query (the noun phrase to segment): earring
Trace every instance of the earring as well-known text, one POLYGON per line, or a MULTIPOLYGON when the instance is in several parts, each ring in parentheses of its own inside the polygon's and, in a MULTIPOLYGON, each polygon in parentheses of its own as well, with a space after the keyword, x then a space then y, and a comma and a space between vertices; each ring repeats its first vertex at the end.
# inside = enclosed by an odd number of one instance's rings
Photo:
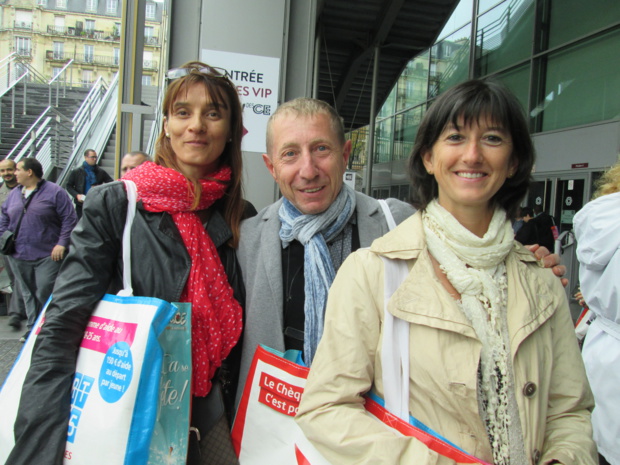
POLYGON ((167 133, 164 135, 168 138, 170 138, 170 135, 171 134, 167 133))
POLYGON ((433 175, 433 170, 427 170, 427 171, 429 175, 433 175))

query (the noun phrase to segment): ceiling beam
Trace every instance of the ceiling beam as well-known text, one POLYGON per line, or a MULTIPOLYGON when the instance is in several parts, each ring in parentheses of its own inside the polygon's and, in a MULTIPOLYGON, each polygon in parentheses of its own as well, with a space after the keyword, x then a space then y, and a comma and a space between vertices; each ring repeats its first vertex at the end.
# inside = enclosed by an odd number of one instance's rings
POLYGON ((341 107, 346 97, 352 82, 359 70, 361 65, 372 55, 375 46, 381 46, 388 35, 405 1, 406 0, 392 0, 385 5, 383 11, 379 14, 374 30, 374 34, 368 42, 367 46, 358 53, 354 54, 352 53, 345 68, 346 70, 338 84, 335 92, 336 98, 335 105, 337 110, 341 107))

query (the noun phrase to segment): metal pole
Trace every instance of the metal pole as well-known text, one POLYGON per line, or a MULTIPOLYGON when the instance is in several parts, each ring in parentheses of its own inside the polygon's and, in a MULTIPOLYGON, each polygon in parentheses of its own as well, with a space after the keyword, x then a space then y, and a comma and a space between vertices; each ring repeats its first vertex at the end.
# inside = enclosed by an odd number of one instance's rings
POLYGON ((376 110, 376 86, 378 77, 379 65, 379 58, 380 50, 379 46, 375 46, 373 70, 371 93, 370 120, 368 134, 366 170, 365 194, 371 196, 372 176, 373 161, 374 157, 376 110))
POLYGON ((314 61, 313 78, 313 82, 312 97, 317 99, 318 95, 319 70, 320 64, 320 47, 321 43, 320 42, 321 38, 319 32, 315 40, 314 61))
POLYGON ((15 85, 12 89, 11 98, 11 128, 15 128, 15 85))
POLYGON ((26 111, 27 105, 26 106, 27 98, 27 79, 24 79, 23 96, 23 115, 26 115, 26 111))

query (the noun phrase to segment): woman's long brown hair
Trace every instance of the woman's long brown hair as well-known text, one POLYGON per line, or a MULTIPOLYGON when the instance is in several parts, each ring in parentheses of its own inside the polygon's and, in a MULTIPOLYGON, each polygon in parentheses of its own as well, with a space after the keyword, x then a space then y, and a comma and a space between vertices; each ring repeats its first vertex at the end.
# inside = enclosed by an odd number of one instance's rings
MULTIPOLYGON (((225 195, 222 200, 224 217, 233 234, 230 245, 236 248, 238 244, 240 225, 245 207, 242 189, 242 172, 243 174, 241 143, 243 133, 242 110, 238 94, 234 85, 228 78, 200 72, 199 69, 208 68, 206 64, 199 62, 189 62, 180 67, 192 70, 188 74, 171 82, 164 97, 162 107, 163 115, 167 118, 174 104, 179 96, 195 84, 201 84, 205 86, 207 94, 212 101, 229 107, 230 117, 230 139, 218 160, 218 164, 225 164, 230 166, 232 172, 230 181, 225 195)), ((180 172, 175 153, 163 126, 156 142, 155 163, 165 167, 174 169, 180 172)), ((193 208, 197 208, 200 201, 202 189, 198 180, 188 178, 188 189, 192 190, 195 196, 193 208)))

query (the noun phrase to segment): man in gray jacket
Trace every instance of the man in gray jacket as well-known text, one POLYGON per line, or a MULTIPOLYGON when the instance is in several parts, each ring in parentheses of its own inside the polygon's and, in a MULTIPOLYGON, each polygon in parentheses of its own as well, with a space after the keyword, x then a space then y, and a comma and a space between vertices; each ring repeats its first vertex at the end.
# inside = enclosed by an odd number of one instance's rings
MULTIPOLYGON (((370 246, 373 240, 390 231, 378 200, 352 190, 342 182, 351 150, 351 141, 346 141, 342 120, 329 104, 315 99, 299 98, 283 104, 272 114, 267 127, 267 152, 262 158, 280 188, 283 198, 262 210, 254 217, 242 222, 238 255, 246 290, 246 315, 237 401, 240 398, 257 345, 262 344, 280 351, 291 349, 303 350, 305 363, 310 364, 323 330, 323 318, 327 294, 335 273, 349 254, 359 248, 370 246)), ((410 204, 394 199, 387 199, 394 220, 397 225, 416 211, 410 204)), ((550 268, 559 263, 559 257, 533 245, 539 259, 544 257, 544 265, 550 268)), ((560 277, 566 272, 564 266, 554 266, 554 273, 560 277)))
MULTIPOLYGON (((303 350, 306 363, 310 363, 322 332, 327 292, 336 272, 346 257, 357 248, 369 246, 373 240, 388 232, 386 219, 378 201, 358 192, 342 183, 351 150, 351 141, 345 141, 343 122, 332 107, 322 101, 306 98, 299 98, 281 105, 271 117, 267 129, 267 154, 263 155, 264 162, 279 186, 283 198, 242 223, 238 256, 246 288, 246 316, 238 398, 241 393, 257 344, 263 344, 278 350, 296 349, 303 350)), ((394 199, 387 200, 395 222, 399 223, 416 211, 411 205, 394 199)))

